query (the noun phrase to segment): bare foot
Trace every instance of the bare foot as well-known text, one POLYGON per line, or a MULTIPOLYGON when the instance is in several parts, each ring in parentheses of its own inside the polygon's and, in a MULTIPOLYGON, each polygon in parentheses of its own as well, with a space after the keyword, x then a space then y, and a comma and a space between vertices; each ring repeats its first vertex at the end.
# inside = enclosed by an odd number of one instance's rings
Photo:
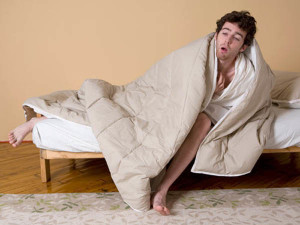
POLYGON ((26 135, 31 132, 35 124, 40 121, 44 119, 46 119, 46 117, 42 117, 38 118, 35 117, 21 125, 17 127, 13 130, 9 132, 8 137, 9 143, 14 147, 16 147, 21 144, 26 135))
POLYGON ((170 215, 170 211, 169 210, 166 206, 166 193, 162 192, 159 191, 159 192, 154 193, 151 200, 151 204, 153 205, 153 209, 160 213, 162 215, 170 215))

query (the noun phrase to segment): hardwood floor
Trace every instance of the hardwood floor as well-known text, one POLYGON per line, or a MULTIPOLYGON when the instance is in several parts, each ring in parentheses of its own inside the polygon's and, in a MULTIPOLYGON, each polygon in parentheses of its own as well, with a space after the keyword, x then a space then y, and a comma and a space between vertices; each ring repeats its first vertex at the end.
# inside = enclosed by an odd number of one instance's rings
MULTIPOLYGON (((107 166, 104 159, 86 159, 70 160, 66 159, 50 160, 51 170, 51 181, 47 183, 42 183, 40 178, 39 151, 33 143, 24 143, 20 146, 16 148, 12 148, 9 144, 0 143, 0 193, 11 193, 15 194, 24 193, 54 193, 87 192, 97 192, 118 191, 112 180, 107 166)), ((174 184, 170 190, 191 190, 214 189, 258 188, 296 187, 300 187, 300 153, 275 153, 273 154, 263 154, 258 161, 251 173, 240 177, 219 177, 190 173, 191 164, 184 172, 174 184)))

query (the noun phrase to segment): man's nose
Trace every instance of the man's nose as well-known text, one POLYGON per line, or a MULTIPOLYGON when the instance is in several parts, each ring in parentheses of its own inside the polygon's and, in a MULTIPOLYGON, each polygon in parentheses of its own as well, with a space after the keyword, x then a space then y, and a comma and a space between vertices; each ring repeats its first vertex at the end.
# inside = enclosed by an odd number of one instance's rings
POLYGON ((225 41, 226 45, 230 45, 232 41, 232 37, 227 37, 227 39, 225 41))

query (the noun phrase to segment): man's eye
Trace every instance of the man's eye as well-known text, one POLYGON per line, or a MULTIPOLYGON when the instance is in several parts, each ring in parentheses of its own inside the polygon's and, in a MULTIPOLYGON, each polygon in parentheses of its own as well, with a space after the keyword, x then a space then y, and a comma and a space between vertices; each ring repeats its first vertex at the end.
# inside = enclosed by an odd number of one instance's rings
POLYGON ((238 41, 240 41, 240 39, 235 37, 234 39, 238 41))
POLYGON ((222 34, 226 36, 227 36, 227 33, 223 32, 222 34))

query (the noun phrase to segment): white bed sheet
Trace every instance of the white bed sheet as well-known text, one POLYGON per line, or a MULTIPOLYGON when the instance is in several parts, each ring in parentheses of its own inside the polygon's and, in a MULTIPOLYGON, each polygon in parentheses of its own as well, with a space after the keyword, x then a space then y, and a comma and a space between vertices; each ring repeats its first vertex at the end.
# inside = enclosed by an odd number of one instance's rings
POLYGON ((283 108, 279 108, 278 106, 273 105, 272 108, 275 113, 275 118, 271 127, 271 133, 269 138, 265 146, 265 149, 279 149, 286 148, 292 146, 296 146, 300 147, 300 109, 283 108))
MULTIPOLYGON (((101 152, 97 141, 92 131, 91 127, 64 120, 57 118, 48 118, 52 116, 47 114, 48 119, 46 119, 36 124, 33 130, 33 143, 39 148, 54 150, 74 152, 101 152)), ((300 146, 300 109, 288 109, 272 106, 275 113, 275 119, 272 125, 271 135, 266 144, 265 149, 279 149, 291 146, 300 146)))
POLYGON ((39 148, 53 150, 73 152, 101 152, 97 140, 92 131, 91 127, 63 120, 56 118, 51 118, 40 121, 36 124, 33 129, 32 133, 33 143, 39 148))

